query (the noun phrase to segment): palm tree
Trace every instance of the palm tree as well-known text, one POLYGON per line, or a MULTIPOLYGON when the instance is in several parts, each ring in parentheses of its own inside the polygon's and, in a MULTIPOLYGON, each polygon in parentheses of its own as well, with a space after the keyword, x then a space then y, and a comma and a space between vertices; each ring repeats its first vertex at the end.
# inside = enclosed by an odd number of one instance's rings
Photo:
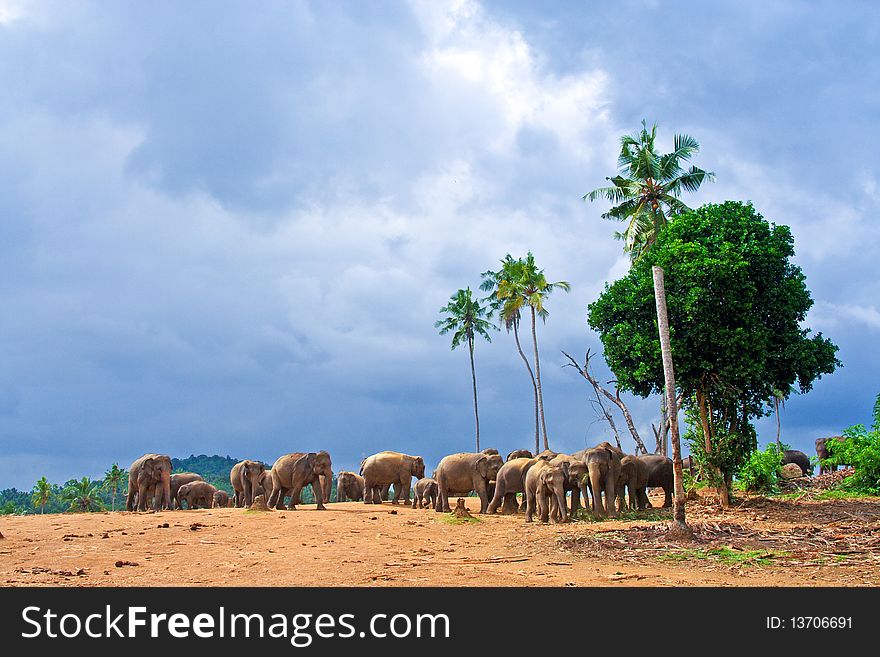
POLYGON ((705 171, 693 165, 686 171, 681 166, 699 151, 699 142, 687 135, 674 134, 674 150, 670 153, 658 155, 655 150, 656 124, 648 131, 644 119, 639 134, 622 136, 618 163, 619 175, 606 179, 613 185, 598 188, 584 195, 583 199, 593 201, 603 197, 615 204, 602 218, 628 222, 626 228, 615 236, 625 241, 625 251, 629 252, 633 260, 637 259, 651 247, 670 217, 690 210, 679 198, 683 191, 696 192, 705 180, 714 180, 714 173, 705 171))
POLYGON ((476 451, 480 452, 480 430, 477 397, 477 389, 474 358, 474 350, 475 336, 479 335, 491 342, 488 329, 498 329, 487 319, 488 313, 487 309, 481 306, 479 300, 475 299, 470 288, 460 289, 450 298, 450 302, 439 311, 448 315, 446 318, 436 321, 435 326, 443 336, 452 330, 453 334, 451 347, 453 350, 466 340, 468 347, 472 377, 476 433, 476 451))
POLYGON ((97 494, 101 482, 93 482, 88 477, 84 477, 80 480, 72 480, 67 483, 61 495, 62 499, 70 504, 70 510, 86 512, 100 510, 103 506, 97 494))
POLYGON ((497 271, 487 271, 482 274, 483 281, 480 286, 482 290, 492 292, 487 298, 492 308, 492 312, 498 312, 508 333, 513 332, 517 350, 526 367, 533 389, 535 425, 535 447, 536 453, 540 451, 539 416, 538 390, 533 370, 530 363, 521 346, 518 331, 521 319, 521 310, 524 304, 522 295, 514 292, 515 286, 510 282, 521 278, 524 261, 520 259, 515 259, 508 253, 501 261, 502 265, 501 269, 497 271))
POLYGON ((45 476, 42 476, 36 483, 32 490, 31 495, 32 502, 34 507, 39 507, 41 511, 43 515, 45 506, 51 498, 52 492, 51 484, 47 480, 45 476))
MULTIPOLYGON (((533 254, 529 251, 525 259, 521 259, 510 267, 510 277, 498 280, 496 293, 499 299, 505 300, 504 305, 509 317, 518 317, 520 309, 528 306, 530 311, 535 370, 534 375, 538 409, 545 450, 550 448, 544 409, 539 353, 537 343, 536 320, 539 316, 545 323, 549 314, 544 305, 546 299, 556 289, 570 291, 570 285, 567 281, 548 282, 542 269, 537 268, 533 254)), ((508 255, 504 262, 513 259, 508 255)))
POLYGON ((122 480, 127 474, 125 469, 119 468, 118 464, 114 463, 111 467, 105 474, 103 485, 103 487, 110 490, 111 494, 111 510, 115 512, 115 498, 117 494, 119 486, 122 480))

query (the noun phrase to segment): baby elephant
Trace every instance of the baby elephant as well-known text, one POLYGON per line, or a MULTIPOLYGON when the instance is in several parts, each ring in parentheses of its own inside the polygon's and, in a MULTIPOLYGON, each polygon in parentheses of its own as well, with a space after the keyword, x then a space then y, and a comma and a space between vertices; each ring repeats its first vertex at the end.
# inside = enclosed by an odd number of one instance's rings
POLYGON ((182 509, 184 500, 187 504, 187 508, 191 509, 200 508, 212 508, 214 500, 214 495, 219 491, 212 485, 203 481, 195 481, 181 486, 178 491, 177 502, 179 507, 182 509))
POLYGON ((414 490, 414 508, 435 508, 436 510, 439 491, 438 482, 432 478, 422 478, 416 482, 414 490))
POLYGON ((531 522, 537 509, 540 521, 546 523, 548 519, 554 522, 567 522, 568 518, 564 486, 568 476, 568 465, 564 463, 557 465, 551 465, 548 461, 538 460, 527 472, 525 478, 525 489, 527 505, 526 514, 526 522, 531 522))
POLYGON ((213 508, 223 508, 228 507, 230 503, 230 499, 229 494, 222 490, 217 490, 213 496, 213 508))

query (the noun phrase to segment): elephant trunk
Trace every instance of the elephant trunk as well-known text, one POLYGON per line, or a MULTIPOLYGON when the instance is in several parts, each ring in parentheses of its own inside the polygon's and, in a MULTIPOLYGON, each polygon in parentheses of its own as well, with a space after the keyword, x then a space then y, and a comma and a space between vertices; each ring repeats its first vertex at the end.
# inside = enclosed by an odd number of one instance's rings
POLYGON ((595 463, 590 463, 588 467, 589 469, 590 483, 593 494, 593 513, 597 516, 605 516, 605 511, 602 496, 603 486, 601 469, 599 465, 595 463))

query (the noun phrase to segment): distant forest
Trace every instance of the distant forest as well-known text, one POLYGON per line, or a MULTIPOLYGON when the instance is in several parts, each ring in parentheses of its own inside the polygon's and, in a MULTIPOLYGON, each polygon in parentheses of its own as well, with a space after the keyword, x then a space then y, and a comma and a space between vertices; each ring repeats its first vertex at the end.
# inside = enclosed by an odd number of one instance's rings
MULTIPOLYGON (((128 471, 123 469, 115 482, 115 500, 113 495, 114 477, 110 476, 111 467, 102 479, 72 479, 62 484, 47 482, 41 487, 45 490, 42 496, 37 493, 41 485, 37 481, 31 491, 22 491, 12 488, 0 490, 0 515, 17 514, 37 514, 41 513, 40 500, 44 499, 43 513, 58 513, 72 511, 124 510, 128 483, 128 471)), ((229 475, 232 467, 241 460, 226 456, 191 455, 186 458, 172 458, 173 472, 194 472, 219 489, 232 493, 229 475)), ((302 494, 303 503, 313 503, 312 489, 306 488, 302 494)), ((335 499, 335 480, 331 499, 335 499)))

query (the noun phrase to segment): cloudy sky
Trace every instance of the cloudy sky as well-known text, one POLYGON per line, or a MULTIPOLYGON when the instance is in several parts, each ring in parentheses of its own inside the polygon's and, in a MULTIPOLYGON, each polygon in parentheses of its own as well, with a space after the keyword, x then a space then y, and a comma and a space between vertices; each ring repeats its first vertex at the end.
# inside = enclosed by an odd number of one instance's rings
MULTIPOLYGON (((363 456, 385 448, 420 453, 432 467, 446 452, 470 450, 474 438, 467 351, 453 351, 432 326, 451 293, 478 280, 505 255, 533 251, 551 280, 570 280, 573 291, 551 298, 549 322, 539 328, 551 447, 571 451, 609 436, 588 402, 587 389, 559 354, 600 348, 585 322, 586 305, 627 266, 601 203, 585 204, 580 197, 614 172, 618 138, 646 119, 659 123, 661 150, 670 150, 673 132, 693 134, 703 146, 696 162, 718 176, 688 203, 750 199, 768 220, 792 226, 799 262, 816 301, 807 325, 836 341, 845 367, 786 404, 782 439, 812 453, 812 439, 867 420, 880 385, 880 307, 877 120, 880 116, 880 20, 874 3, 730 3, 437 1, 413 2, 192 2, 108 3, 0 0, 0 487, 28 487, 42 474, 55 481, 102 473, 113 461, 126 465, 145 451, 273 459, 289 451, 329 449, 336 469, 356 467, 363 456)), ((531 388, 510 336, 500 333, 476 351, 484 442, 505 451, 533 442, 531 388)), ((649 439, 659 400, 631 400, 643 437, 649 439)), ((775 438, 775 420, 758 422, 761 444, 775 438)))

